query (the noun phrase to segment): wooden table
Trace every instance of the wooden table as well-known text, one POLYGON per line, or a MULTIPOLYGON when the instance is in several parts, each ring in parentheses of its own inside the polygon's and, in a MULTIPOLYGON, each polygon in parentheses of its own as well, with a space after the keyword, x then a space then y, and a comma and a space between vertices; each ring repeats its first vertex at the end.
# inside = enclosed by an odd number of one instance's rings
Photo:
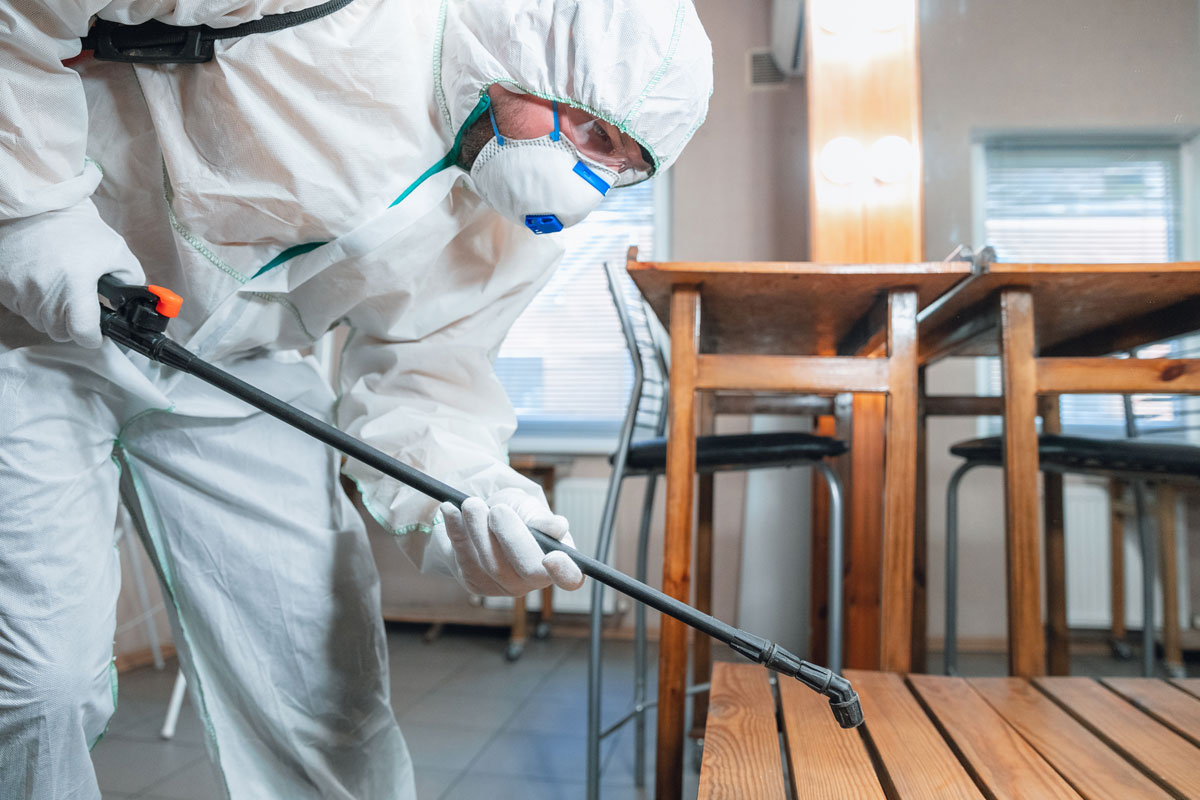
POLYGON ((770 686, 767 671, 755 665, 722 663, 714 670, 708 727, 700 779, 699 800, 741 800, 745 798, 948 800, 974 798, 1037 798, 1041 800, 1119 800, 1200 797, 1200 679, 1163 680, 1135 678, 964 678, 853 671, 845 673, 860 694, 865 721, 859 729, 845 731, 836 726, 825 699, 791 679, 781 678, 778 688, 770 686))
MULTIPOLYGON (((689 599, 697 393, 724 390, 822 394, 867 393, 887 399, 885 464, 879 469, 884 449, 877 440, 852 443, 851 470, 863 470, 861 480, 851 476, 848 505, 852 512, 848 532, 850 571, 846 579, 847 630, 857 630, 856 601, 876 624, 860 626, 876 638, 882 664, 907 670, 910 651, 913 532, 916 462, 917 312, 970 273, 968 263, 842 265, 803 263, 658 263, 637 261, 632 249, 627 270, 671 335, 670 408, 666 478, 667 505, 662 590, 678 599, 689 599)), ((656 798, 676 800, 682 792, 684 706, 687 665, 685 626, 664 617, 660 631, 656 798)))
MULTIPOLYGON (((1004 436, 1009 657, 1011 674, 1026 676, 1042 675, 1047 668, 1040 590, 1042 567, 1039 554, 1037 418, 1039 397, 1086 393, 1200 393, 1200 359, 1116 359, 1099 357, 1200 329, 1200 262, 1144 264, 1038 264, 990 263, 922 314, 918 352, 922 366, 950 355, 1000 355, 1003 369, 1003 397, 998 409, 1005 417, 1004 436)), ((1047 476, 1046 537, 1047 586, 1056 590, 1047 600, 1055 672, 1064 671, 1066 632, 1065 596, 1055 588, 1065 585, 1065 547, 1062 532, 1061 477, 1047 476)), ((936 404, 942 412, 987 413, 995 399, 931 398, 924 402, 926 413, 936 404)), ((1057 429, 1057 402, 1042 405, 1048 432, 1057 429)))

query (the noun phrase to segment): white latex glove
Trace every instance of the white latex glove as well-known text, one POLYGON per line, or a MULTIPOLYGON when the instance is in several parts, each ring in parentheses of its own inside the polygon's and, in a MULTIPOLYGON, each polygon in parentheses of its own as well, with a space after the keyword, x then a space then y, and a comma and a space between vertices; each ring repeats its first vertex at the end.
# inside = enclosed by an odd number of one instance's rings
POLYGON ((534 527, 568 545, 574 547, 567 519, 554 514, 539 500, 518 489, 504 489, 490 496, 486 502, 479 498, 471 498, 464 502, 461 511, 449 502, 439 507, 467 588, 478 594, 493 596, 520 596, 553 584, 568 590, 579 589, 583 582, 583 576, 577 565, 564 552, 543 553, 527 526, 534 527))
POLYGON ((87 200, 73 207, 0 222, 0 304, 22 317, 33 327, 59 342, 73 341, 86 348, 99 348, 102 343, 97 287, 99 277, 111 273, 125 283, 142 285, 147 282, 143 270, 123 239, 102 220, 91 201, 87 200))

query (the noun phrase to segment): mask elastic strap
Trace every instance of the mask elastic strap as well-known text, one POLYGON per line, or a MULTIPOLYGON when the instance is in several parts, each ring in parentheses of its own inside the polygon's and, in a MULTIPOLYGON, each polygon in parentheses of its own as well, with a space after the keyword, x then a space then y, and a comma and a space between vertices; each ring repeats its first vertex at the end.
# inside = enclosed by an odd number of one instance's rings
POLYGON ((488 112, 492 128, 498 145, 503 146, 505 145, 505 140, 499 131, 492 107, 489 103, 488 112))
POLYGON ((560 120, 557 101, 552 101, 553 114, 554 120, 554 129, 550 136, 551 140, 556 142, 560 140, 560 120))

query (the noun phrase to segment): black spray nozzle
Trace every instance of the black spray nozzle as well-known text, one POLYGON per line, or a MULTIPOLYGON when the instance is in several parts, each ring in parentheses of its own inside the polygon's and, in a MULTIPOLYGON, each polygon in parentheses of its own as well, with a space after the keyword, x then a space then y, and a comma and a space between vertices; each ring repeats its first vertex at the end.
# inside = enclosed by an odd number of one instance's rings
POLYGON ((859 697, 848 680, 828 669, 803 660, 791 653, 775 645, 764 663, 776 671, 796 678, 807 686, 827 697, 833 714, 840 726, 844 728, 855 728, 864 721, 859 697))
POLYGON ((842 728, 855 728, 864 721, 859 697, 848 680, 828 669, 803 660, 780 646, 759 637, 740 632, 742 636, 731 645, 735 650, 751 659, 768 667, 783 675, 795 678, 813 690, 828 697, 832 713, 842 728))

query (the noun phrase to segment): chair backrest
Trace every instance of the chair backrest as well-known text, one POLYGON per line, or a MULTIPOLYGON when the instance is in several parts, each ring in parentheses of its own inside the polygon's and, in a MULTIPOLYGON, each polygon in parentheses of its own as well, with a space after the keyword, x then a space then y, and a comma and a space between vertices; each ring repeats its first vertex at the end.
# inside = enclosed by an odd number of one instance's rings
POLYGON ((605 262, 604 267, 609 287, 634 368, 634 381, 628 423, 630 438, 637 436, 636 430, 644 431, 644 435, 661 436, 665 430, 668 404, 668 369, 666 360, 664 336, 653 323, 650 311, 638 289, 620 263, 605 262))

